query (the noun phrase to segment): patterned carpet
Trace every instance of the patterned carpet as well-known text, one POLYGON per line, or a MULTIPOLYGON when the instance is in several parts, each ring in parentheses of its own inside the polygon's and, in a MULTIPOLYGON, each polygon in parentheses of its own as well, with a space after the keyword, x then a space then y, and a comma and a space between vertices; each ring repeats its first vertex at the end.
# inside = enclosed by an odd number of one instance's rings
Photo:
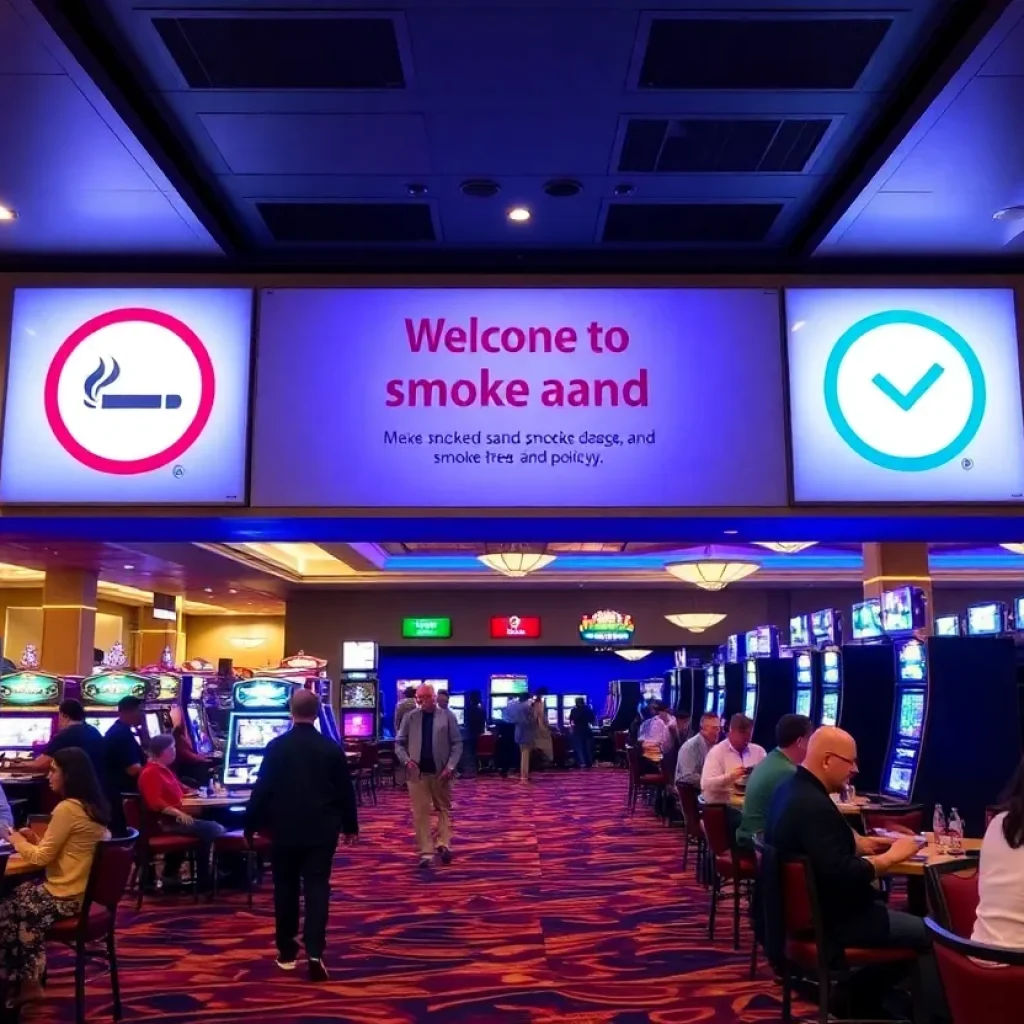
MULTIPOLYGON (((239 895, 196 908, 187 898, 149 900, 140 915, 124 909, 119 938, 126 1020, 166 1024, 351 1022, 361 1024, 535 1022, 539 1024, 725 1024, 780 1020, 778 990, 765 972, 755 983, 746 978, 747 953, 732 953, 728 913, 720 919, 716 944, 707 942, 707 893, 681 870, 681 832, 667 829, 642 807, 632 819, 623 814, 626 774, 609 768, 585 773, 545 772, 528 786, 491 777, 456 784, 456 863, 422 876, 416 869, 405 792, 384 791, 378 807, 363 808, 361 845, 340 855, 336 863, 328 957, 333 979, 327 985, 310 986, 302 971, 287 975, 274 966, 269 878, 250 913, 239 895)), ((66 958, 51 956, 51 999, 23 1019, 61 1024, 74 1020, 66 958)), ((88 1020, 110 1020, 107 977, 90 978, 88 1020)))

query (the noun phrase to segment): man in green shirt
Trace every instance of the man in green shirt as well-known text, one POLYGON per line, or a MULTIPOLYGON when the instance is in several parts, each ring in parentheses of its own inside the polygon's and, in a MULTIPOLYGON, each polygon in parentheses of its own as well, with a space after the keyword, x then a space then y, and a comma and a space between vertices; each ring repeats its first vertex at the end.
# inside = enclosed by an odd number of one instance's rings
POLYGON ((742 816, 736 835, 738 845, 753 847, 753 837, 764 829, 768 810, 775 791, 780 784, 795 774, 797 766, 803 762, 807 752, 807 744, 813 729, 812 723, 806 715, 788 714, 781 717, 776 727, 776 738, 777 746, 751 773, 746 786, 742 816))

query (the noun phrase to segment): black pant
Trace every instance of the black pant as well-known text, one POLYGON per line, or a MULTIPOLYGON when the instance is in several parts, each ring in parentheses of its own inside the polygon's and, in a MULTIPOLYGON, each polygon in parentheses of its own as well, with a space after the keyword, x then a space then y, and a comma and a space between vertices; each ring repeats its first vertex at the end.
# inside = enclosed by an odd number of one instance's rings
POLYGON ((272 872, 274 884, 275 933, 277 949, 283 958, 293 959, 300 949, 296 939, 299 929, 300 906, 300 879, 304 897, 304 916, 303 939, 307 956, 312 959, 321 959, 325 950, 330 894, 330 876, 337 843, 337 838, 332 843, 310 846, 273 846, 272 851, 272 872))

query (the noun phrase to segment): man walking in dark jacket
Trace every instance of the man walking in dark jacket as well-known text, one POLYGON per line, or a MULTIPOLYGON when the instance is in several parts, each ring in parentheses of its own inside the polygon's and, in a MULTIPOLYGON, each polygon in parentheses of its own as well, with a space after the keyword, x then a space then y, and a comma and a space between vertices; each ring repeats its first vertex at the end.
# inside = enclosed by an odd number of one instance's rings
POLYGON ((326 940, 332 863, 340 835, 344 834, 346 846, 357 842, 358 828, 355 796, 343 748, 314 728, 321 708, 318 696, 310 690, 297 690, 289 701, 293 728, 269 743, 247 809, 244 832, 249 836, 260 830, 271 838, 277 963, 283 970, 293 970, 297 965, 300 881, 304 893, 305 913, 303 936, 311 981, 329 980, 323 961, 326 940))

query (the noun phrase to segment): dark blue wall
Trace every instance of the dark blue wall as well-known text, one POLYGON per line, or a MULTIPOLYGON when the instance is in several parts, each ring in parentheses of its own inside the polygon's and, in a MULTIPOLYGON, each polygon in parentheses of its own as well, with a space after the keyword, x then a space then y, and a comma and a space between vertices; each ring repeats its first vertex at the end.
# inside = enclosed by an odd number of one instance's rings
POLYGON ((673 666, 672 648, 655 649, 647 658, 635 663, 627 662, 613 653, 582 648, 516 648, 506 647, 474 648, 381 648, 379 659, 379 675, 383 700, 384 724, 392 722, 398 679, 448 678, 450 693, 464 693, 478 688, 486 702, 489 677, 496 674, 521 674, 527 676, 531 691, 544 686, 553 694, 580 693, 585 694, 598 715, 603 708, 610 680, 659 678, 673 666))

